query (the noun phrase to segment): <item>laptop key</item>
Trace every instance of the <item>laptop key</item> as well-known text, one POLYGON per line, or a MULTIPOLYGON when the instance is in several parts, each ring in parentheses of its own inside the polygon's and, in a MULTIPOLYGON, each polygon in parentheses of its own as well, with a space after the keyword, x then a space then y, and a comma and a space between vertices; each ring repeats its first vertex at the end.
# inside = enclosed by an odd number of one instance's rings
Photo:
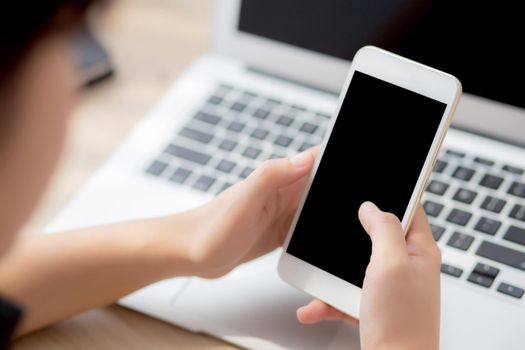
POLYGON ((477 193, 463 188, 460 188, 455 194, 453 198, 454 200, 467 204, 471 204, 476 197, 477 197, 477 193))
POLYGON ((472 169, 461 166, 458 166, 454 172, 452 176, 455 178, 460 179, 466 181, 470 181, 470 180, 473 176, 475 173, 476 172, 472 169))
POLYGON ((449 185, 437 180, 432 180, 427 187, 426 191, 437 195, 442 195, 446 192, 449 187, 449 185))
POLYGON ((491 235, 495 235, 501 225, 501 222, 493 219, 485 218, 487 217, 482 217, 478 222, 475 227, 475 230, 491 235))
POLYGON ((272 98, 268 98, 266 102, 268 104, 275 107, 275 106, 283 104, 282 103, 282 101, 278 99, 272 98))
POLYGON ((146 173, 151 174, 149 175, 159 176, 163 173, 168 166, 168 164, 164 162, 155 160, 146 170, 146 173))
POLYGON ((289 146, 292 143, 293 139, 289 137, 281 135, 282 136, 278 136, 274 142, 275 144, 285 148, 289 146))
POLYGON ((498 287, 497 290, 499 292, 518 299, 522 298, 525 292, 525 290, 521 288, 502 282, 498 287))
POLYGON ((521 221, 525 222, 525 207, 520 205, 516 204, 511 211, 509 215, 510 217, 515 219, 521 221))
POLYGON ((440 160, 436 160, 436 162, 433 169, 433 172, 437 173, 441 173, 444 171, 448 164, 446 161, 440 160))
POLYGON ((508 191, 508 193, 521 198, 525 198, 525 184, 523 183, 517 182, 513 182, 511 186, 508 191))
POLYGON ((440 214, 444 207, 443 205, 436 203, 432 201, 425 201, 425 203, 423 205, 425 211, 428 216, 432 217, 436 217, 440 214))
POLYGON ((242 179, 246 179, 255 169, 251 167, 246 167, 239 175, 242 179))
POLYGON ((216 125, 221 121, 221 117, 208 113, 200 111, 194 117, 194 119, 204 122, 209 124, 216 125))
POLYGON ((223 99, 224 98, 217 96, 213 95, 208 98, 207 102, 213 105, 218 105, 222 103, 223 99))
POLYGON ((184 168, 179 168, 170 176, 169 180, 176 183, 181 184, 183 184, 191 174, 191 171, 184 168))
POLYGON ((495 197, 489 196, 487 196, 481 205, 481 208, 495 213, 500 213, 506 204, 507 202, 504 200, 495 197))
POLYGON ((250 91, 243 91, 243 98, 248 99, 252 99, 257 97, 259 96, 255 93, 250 91))
POLYGON ((234 121, 230 123, 227 128, 229 130, 238 133, 242 131, 245 127, 245 124, 240 122, 234 121))
POLYGON ((503 238, 506 240, 523 245, 525 246, 525 229, 517 226, 511 225, 507 230, 503 238))
POLYGON ((457 232, 454 232, 453 234, 447 243, 447 245, 455 248, 461 250, 465 251, 469 249, 475 238, 469 235, 457 232))
POLYGON ((196 130, 192 128, 186 127, 184 127, 178 134, 182 136, 193 140, 199 142, 207 144, 208 143, 212 140, 214 136, 210 134, 196 130))
POLYGON ((164 151, 164 152, 173 156, 187 160, 196 163, 200 165, 206 165, 210 161, 211 157, 209 155, 183 147, 173 144, 169 144, 164 151))
POLYGON ((487 277, 496 278, 500 271, 499 269, 489 265, 481 263, 477 263, 473 271, 479 274, 487 276, 487 277))
POLYGON ((504 179, 498 176, 493 175, 489 174, 485 174, 480 183, 480 185, 491 189, 496 190, 500 187, 504 179))
POLYGON ((448 264, 442 263, 441 266, 441 272, 454 277, 459 278, 463 274, 463 270, 462 269, 448 264))
POLYGON ((194 188, 201 191, 205 192, 209 190, 211 186, 215 183, 215 179, 209 176, 205 175, 201 175, 194 184, 193 187, 194 188))
POLYGON ((440 239, 445 231, 445 228, 434 224, 430 224, 431 228, 433 237, 436 242, 440 239))
POLYGON ((297 112, 305 112, 308 110, 305 107, 296 105, 292 105, 291 108, 292 111, 297 112))
POLYGON ((251 137, 261 140, 264 140, 267 136, 270 133, 266 130, 261 128, 257 128, 251 133, 251 137))
POLYGON ((486 288, 490 288, 494 281, 494 278, 489 277, 475 272, 472 272, 469 276, 467 280, 472 283, 482 286, 486 288))
POLYGON ((236 164, 230 161, 226 160, 221 160, 217 166, 216 169, 220 171, 225 173, 229 173, 235 168, 236 164))
POLYGON ((525 253, 484 240, 476 252, 477 256, 478 255, 497 262, 525 271, 525 253))
POLYGON ((255 159, 260 155, 262 151, 259 149, 249 146, 251 147, 246 148, 242 155, 245 157, 253 159, 255 159))
POLYGON ((450 156, 452 156, 460 158, 465 158, 465 153, 457 151, 451 150, 452 149, 448 149, 444 152, 450 156))
POLYGON ((318 112, 317 114, 316 112, 316 116, 317 116, 327 119, 331 119, 331 116, 327 114, 318 112))
POLYGON ((276 153, 272 153, 268 159, 279 159, 287 157, 281 154, 276 153))
POLYGON ((228 182, 227 182, 225 183, 221 187, 217 192, 217 194, 219 194, 223 192, 232 186, 234 185, 228 182))
POLYGON ((222 91, 228 92, 234 89, 234 87, 233 86, 229 84, 221 83, 218 88, 220 90, 224 90, 222 91))
POLYGON ((505 171, 515 174, 520 175, 524 174, 525 170, 514 166, 509 165, 505 165, 501 168, 505 171))
POLYGON ((230 140, 223 140, 219 146, 220 149, 227 151, 231 151, 235 149, 238 144, 237 142, 230 140))
POLYGON ((484 158, 479 157, 475 157, 474 160, 476 163, 488 166, 492 166, 494 165, 494 161, 489 160, 484 158))
POLYGON ((285 115, 281 115, 276 122, 277 124, 288 127, 293 123, 294 119, 290 117, 285 115))
POLYGON ((301 126, 300 131, 310 134, 314 134, 315 132, 318 128, 318 126, 314 124, 306 122, 301 126))
POLYGON ((243 103, 237 102, 236 102, 231 105, 230 109, 237 112, 243 112, 247 107, 247 105, 243 103))
POLYGON ((458 209, 453 209, 449 214, 446 220, 457 225, 464 226, 469 222, 472 216, 472 214, 462 210, 458 209))
POLYGON ((311 148, 315 146, 315 145, 311 143, 306 142, 304 143, 299 147, 298 151, 301 152, 302 152, 311 148))
POLYGON ((456 157, 460 158, 464 158, 465 157, 465 153, 453 150, 449 150, 451 149, 447 150, 446 149, 446 154, 456 157))
POLYGON ((262 109, 257 109, 253 114, 253 116, 259 119, 265 119, 269 116, 270 112, 268 110, 262 109))

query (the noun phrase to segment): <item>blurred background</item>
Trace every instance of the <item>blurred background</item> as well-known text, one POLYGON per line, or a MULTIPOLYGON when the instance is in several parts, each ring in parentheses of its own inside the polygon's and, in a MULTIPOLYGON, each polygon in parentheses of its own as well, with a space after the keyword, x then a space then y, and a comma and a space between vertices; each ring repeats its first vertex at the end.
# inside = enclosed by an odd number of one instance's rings
POLYGON ((198 56, 207 52, 210 42, 211 18, 211 0, 111 0, 96 9, 90 19, 90 27, 101 44, 109 54, 115 72, 112 76, 82 90, 77 106, 72 116, 68 147, 52 184, 38 211, 24 231, 30 233, 41 231, 46 225, 102 163, 116 146, 120 143, 139 119, 145 115, 189 64, 198 56))
MULTIPOLYGON (((45 197, 32 220, 24 229, 25 235, 42 231, 48 223, 74 195, 126 136, 138 120, 148 112, 189 64, 198 56, 209 50, 211 24, 211 0, 112 0, 96 9, 90 17, 90 27, 101 44, 109 54, 114 71, 112 76, 82 90, 77 106, 72 116, 68 145, 61 164, 45 197)), ((102 344, 107 348, 150 349, 152 338, 156 339, 154 349, 192 348, 223 349, 234 349, 220 341, 203 335, 196 335, 154 319, 117 306, 91 311, 18 340, 13 346, 14 350, 37 349, 93 349, 102 344)))

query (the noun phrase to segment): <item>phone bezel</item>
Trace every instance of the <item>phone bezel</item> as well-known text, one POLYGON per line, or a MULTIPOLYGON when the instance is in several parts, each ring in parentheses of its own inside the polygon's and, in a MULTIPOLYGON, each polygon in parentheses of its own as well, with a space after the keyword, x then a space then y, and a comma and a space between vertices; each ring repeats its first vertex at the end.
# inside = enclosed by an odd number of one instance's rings
POLYGON ((361 293, 361 288, 352 284, 287 253, 287 249, 314 178, 343 103, 355 71, 358 71, 446 104, 446 108, 409 202, 402 219, 402 225, 406 234, 431 172, 440 148, 445 136, 460 98, 462 90, 461 84, 458 79, 451 75, 372 46, 366 46, 359 50, 354 57, 346 80, 338 101, 338 105, 322 143, 305 191, 293 220, 284 245, 284 249, 278 264, 278 271, 280 276, 284 281, 316 298, 320 299, 334 307, 354 317, 359 317, 361 293))

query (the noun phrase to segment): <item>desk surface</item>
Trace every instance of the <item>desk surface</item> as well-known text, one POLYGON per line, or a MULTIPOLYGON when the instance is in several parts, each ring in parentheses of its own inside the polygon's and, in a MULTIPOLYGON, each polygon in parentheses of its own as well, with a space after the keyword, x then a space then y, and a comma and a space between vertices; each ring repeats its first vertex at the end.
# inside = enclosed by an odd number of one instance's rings
MULTIPOLYGON (((49 190, 33 220, 26 228, 25 232, 38 232, 72 197, 77 189, 87 180, 110 153, 123 139, 137 121, 154 105, 180 73, 198 56, 206 52, 209 46, 211 0, 111 0, 93 18, 96 31, 111 53, 116 65, 117 73, 113 79, 86 91, 79 102, 79 106, 72 118, 69 145, 61 165, 49 190)), ((39 349, 159 349, 235 349, 217 340, 203 335, 193 334, 179 328, 117 306, 110 306, 82 314, 74 318, 20 339, 14 345, 14 350, 39 349)))

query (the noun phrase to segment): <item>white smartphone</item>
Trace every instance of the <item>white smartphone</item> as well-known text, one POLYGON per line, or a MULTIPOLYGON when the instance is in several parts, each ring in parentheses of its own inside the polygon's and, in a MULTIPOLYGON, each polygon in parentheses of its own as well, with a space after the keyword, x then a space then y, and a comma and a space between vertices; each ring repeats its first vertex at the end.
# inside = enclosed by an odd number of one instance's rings
POLYGON ((391 212, 399 217, 406 233, 416 209, 461 95, 461 84, 455 77, 375 47, 368 46, 359 50, 353 59, 349 74, 339 99, 339 104, 324 140, 306 190, 293 221, 278 266, 279 274, 284 281, 352 316, 359 317, 361 289, 371 254, 371 241, 358 220, 358 209, 364 201, 372 201, 385 211, 391 212))

